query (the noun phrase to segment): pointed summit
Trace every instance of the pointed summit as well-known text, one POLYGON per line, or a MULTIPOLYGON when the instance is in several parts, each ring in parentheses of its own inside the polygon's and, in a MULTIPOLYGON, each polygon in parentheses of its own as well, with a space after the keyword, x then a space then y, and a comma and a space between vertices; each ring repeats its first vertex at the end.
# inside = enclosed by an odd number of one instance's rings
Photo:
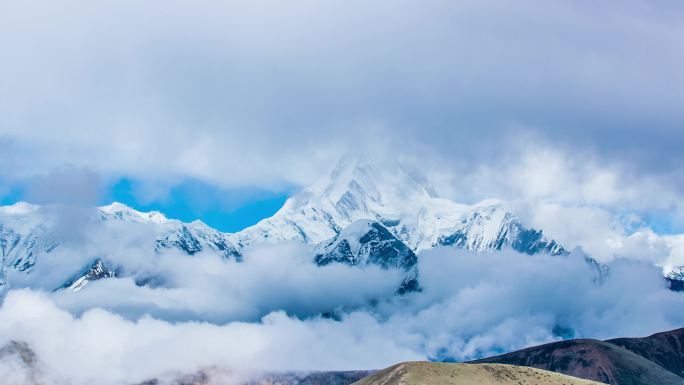
POLYGON ((434 191, 420 174, 394 160, 383 160, 369 154, 344 156, 337 164, 330 173, 316 183, 287 200, 285 204, 274 216, 236 234, 241 245, 246 246, 255 242, 264 241, 270 242, 297 239, 309 244, 316 244, 331 238, 353 222, 363 219, 377 221, 382 223, 395 222, 408 213, 412 214, 435 198, 434 191))
POLYGON ((344 217, 353 218, 374 218, 379 214, 392 216, 405 210, 406 202, 423 202, 436 196, 434 190, 419 173, 396 160, 383 160, 369 154, 361 155, 348 155, 342 158, 327 176, 303 191, 301 195, 311 201, 325 201, 335 207, 337 212, 344 217))
POLYGON ((473 205, 460 204, 437 196, 421 174, 394 159, 383 159, 367 154, 343 157, 327 176, 288 200, 274 216, 234 235, 240 248, 254 243, 298 240, 311 245, 316 245, 335 237, 351 224, 360 220, 376 221, 416 253, 436 246, 447 245, 475 251, 497 250, 506 247, 511 247, 524 252, 541 252, 561 253, 563 249, 540 232, 524 227, 515 215, 508 211, 500 201, 487 200, 473 205))

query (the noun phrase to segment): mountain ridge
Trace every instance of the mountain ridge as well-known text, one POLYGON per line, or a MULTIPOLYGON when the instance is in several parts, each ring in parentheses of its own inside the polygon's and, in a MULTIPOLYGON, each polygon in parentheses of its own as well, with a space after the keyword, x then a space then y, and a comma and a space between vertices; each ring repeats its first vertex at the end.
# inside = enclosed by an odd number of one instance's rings
MULTIPOLYGON (((455 247, 477 252, 509 248, 529 254, 563 255, 569 253, 565 248, 539 230, 528 228, 499 200, 486 200, 473 205, 460 204, 439 197, 422 176, 395 161, 383 162, 367 157, 348 157, 342 159, 328 175, 288 199, 275 215, 236 233, 219 232, 200 221, 188 223, 168 218, 159 212, 141 212, 117 202, 93 209, 79 209, 77 215, 83 216, 90 226, 136 225, 145 227, 154 237, 154 252, 176 249, 190 256, 206 250, 216 252, 224 258, 240 262, 246 249, 259 244, 296 241, 309 245, 314 263, 319 250, 335 240, 357 221, 374 222, 374 238, 363 243, 386 258, 393 258, 400 254, 404 260, 391 261, 366 255, 365 259, 385 268, 396 268, 406 271, 403 288, 417 289, 416 255, 425 250, 436 247, 455 247)), ((32 205, 23 202, 0 208, 0 249, 3 258, 1 279, 7 287, 7 275, 14 271, 27 272, 35 263, 38 255, 51 252, 63 243, 59 236, 53 236, 53 219, 60 211, 57 207, 32 205)), ((347 250, 343 259, 337 249, 338 257, 326 261, 351 264, 358 255, 347 250)), ((113 271, 117 270, 116 262, 103 259, 113 271)), ((74 272, 87 270, 91 265, 74 266, 74 272)), ((347 236, 346 242, 358 243, 359 239, 353 240, 347 236)), ((101 255, 90 255, 90 263, 101 255)))

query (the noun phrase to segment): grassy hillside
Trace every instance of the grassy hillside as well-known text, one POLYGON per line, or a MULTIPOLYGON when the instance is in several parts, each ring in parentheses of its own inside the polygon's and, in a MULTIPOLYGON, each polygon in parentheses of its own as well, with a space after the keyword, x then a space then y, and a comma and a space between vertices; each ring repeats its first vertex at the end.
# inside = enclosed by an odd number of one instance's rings
POLYGON ((465 364, 418 362, 408 362, 399 364, 380 371, 353 384, 356 385, 590 385, 599 383, 567 376, 557 373, 526 367, 518 367, 509 365, 491 364, 465 364))

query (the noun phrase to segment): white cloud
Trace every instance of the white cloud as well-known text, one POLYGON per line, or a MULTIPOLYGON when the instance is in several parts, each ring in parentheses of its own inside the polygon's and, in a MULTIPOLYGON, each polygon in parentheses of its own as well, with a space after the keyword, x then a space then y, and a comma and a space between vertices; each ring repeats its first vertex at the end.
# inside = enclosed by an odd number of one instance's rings
MULTIPOLYGON (((667 173, 682 159, 675 150, 681 142, 679 101, 684 96, 681 6, 674 2, 650 4, 635 0, 586 5, 568 1, 541 5, 530 0, 508 5, 489 1, 432 2, 419 8, 411 2, 321 3, 304 0, 285 5, 275 1, 186 3, 106 1, 93 4, 79 0, 47 3, 39 8, 23 1, 5 1, 0 7, 0 46, 7 55, 0 65, 0 136, 13 147, 2 154, 4 176, 16 180, 49 173, 51 168, 65 164, 92 169, 106 176, 123 175, 166 182, 191 177, 222 186, 307 184, 323 172, 345 151, 362 145, 383 146, 420 156, 435 153, 476 164, 498 154, 510 144, 510 137, 525 132, 548 139, 555 148, 590 148, 605 159, 625 161, 640 172, 667 173)), ((612 181, 603 174, 596 181, 600 195, 612 181)), ((545 175, 563 184, 562 175, 545 175)))
MULTIPOLYGON (((683 92, 682 5, 672 2, 653 4, 634 0, 587 5, 570 2, 504 4, 484 1, 375 3, 259 2, 148 3, 73 0, 40 5, 11 0, 0 3, 0 48, 7 56, 0 64, 0 194, 6 194, 17 183, 28 187, 38 201, 89 202, 108 179, 126 175, 144 181, 151 200, 185 177, 224 187, 257 186, 280 189, 284 184, 307 184, 325 172, 341 153, 359 148, 412 159, 429 172, 442 192, 460 202, 495 197, 510 201, 527 225, 540 228, 567 247, 580 245, 593 256, 608 262, 617 256, 667 265, 684 263, 680 237, 663 237, 648 229, 645 216, 665 214, 684 224, 681 124, 683 92)), ((137 273, 160 273, 168 281, 159 288, 138 287, 129 279, 102 280, 75 294, 12 290, 0 310, 0 341, 25 340, 37 351, 45 377, 74 383, 131 382, 173 371, 186 372, 213 365, 235 369, 343 369, 379 367, 401 360, 443 356, 470 358, 554 339, 554 326, 575 330, 578 336, 604 337, 645 334, 683 324, 681 294, 667 291, 657 268, 617 259, 604 286, 595 286, 590 269, 578 258, 529 257, 510 253, 474 255, 450 250, 434 250, 420 256, 424 291, 403 300, 389 300, 398 276, 372 268, 357 270, 342 266, 312 267, 304 250, 292 245, 256 251, 241 266, 212 256, 151 255, 153 234, 143 227, 92 229, 71 215, 60 215, 54 233, 66 246, 42 259, 30 280, 12 276, 14 286, 51 290, 95 254, 137 273), (313 313, 342 308, 348 311, 341 321, 312 318, 313 313)), ((19 384, 24 375, 18 361, 1 361, 0 373, 19 384)))
MULTIPOLYGON (((133 383, 152 377, 170 378, 204 369, 235 379, 250 375, 254 371, 357 369, 383 367, 399 361, 432 358, 470 359, 558 339, 553 330, 565 330, 566 335, 601 338, 646 334, 680 326, 684 318, 679 310, 684 304, 684 296, 667 289, 658 269, 643 263, 617 261, 611 265, 611 273, 602 285, 594 283, 595 273, 579 254, 566 257, 531 256, 508 252, 476 254, 446 248, 425 252, 419 257, 423 291, 401 299, 387 293, 374 305, 364 305, 340 314, 340 320, 315 317, 309 310, 331 307, 352 298, 362 302, 363 282, 346 274, 346 269, 311 271, 280 251, 262 264, 243 268, 226 261, 226 272, 211 259, 180 267, 191 277, 180 288, 205 289, 195 276, 200 273, 213 287, 219 279, 228 279, 228 268, 235 270, 234 281, 222 284, 222 299, 210 292, 202 296, 192 293, 196 304, 184 299, 173 301, 163 288, 152 300, 176 311, 163 312, 145 304, 155 316, 132 316, 123 302, 134 304, 146 295, 139 291, 130 292, 124 280, 100 281, 67 299, 63 296, 28 290, 11 290, 0 310, 0 344, 11 340, 27 342, 37 353, 40 372, 46 378, 75 385, 95 382, 107 384, 133 383), (211 318, 213 311, 223 315, 223 322, 178 321, 177 315, 188 311, 211 318), (272 301, 261 308, 263 315, 244 323, 236 320, 267 297, 272 301), (78 307, 79 300, 85 311, 73 314, 64 309, 78 307), (88 295, 88 291, 103 299, 100 304, 88 295), (203 307, 207 296, 214 310, 203 307), (109 297, 102 295, 105 288, 113 294, 109 297), (299 313, 300 319, 286 315, 299 313), (302 312, 302 305, 313 307, 302 312)), ((353 272, 366 280, 375 279, 362 271, 353 272)), ((11 361, 2 367, 14 367, 11 361)))
POLYGON ((171 320, 202 320, 216 322, 239 321, 256 321, 270 312, 285 309, 292 315, 303 317, 367 306, 372 300, 392 296, 402 279, 400 272, 384 270, 375 266, 356 268, 345 265, 315 266, 310 250, 306 246, 295 243, 253 248, 246 252, 242 263, 237 263, 210 252, 199 253, 190 257, 179 251, 170 250, 159 254, 149 252, 155 248, 151 242, 135 242, 146 233, 144 226, 129 229, 106 241, 96 236, 83 246, 65 245, 51 253, 42 255, 30 274, 16 272, 9 278, 13 288, 29 287, 48 290, 56 289, 69 278, 94 262, 92 256, 97 256, 129 278, 101 280, 89 283, 87 289, 79 292, 59 291, 55 294, 55 301, 62 307, 78 314, 94 306, 101 306, 131 318, 147 314, 171 320), (135 281, 146 279, 157 283, 153 287, 136 285, 135 281))
POLYGON ((98 309, 90 310, 77 319, 56 307, 52 301, 43 294, 27 291, 14 291, 8 295, 0 312, 0 334, 3 341, 11 339, 26 341, 37 353, 47 378, 56 382, 121 384, 141 381, 170 372, 187 373, 206 367, 217 366, 227 368, 240 375, 259 369, 280 370, 300 369, 304 370, 323 367, 351 368, 367 365, 380 366, 391 360, 418 359, 422 357, 398 345, 381 335, 374 336, 372 332, 378 328, 371 317, 363 314, 352 315, 343 324, 321 319, 305 321, 287 317, 283 312, 271 313, 258 323, 232 323, 221 325, 194 322, 174 324, 146 317, 133 322, 106 311, 98 309))

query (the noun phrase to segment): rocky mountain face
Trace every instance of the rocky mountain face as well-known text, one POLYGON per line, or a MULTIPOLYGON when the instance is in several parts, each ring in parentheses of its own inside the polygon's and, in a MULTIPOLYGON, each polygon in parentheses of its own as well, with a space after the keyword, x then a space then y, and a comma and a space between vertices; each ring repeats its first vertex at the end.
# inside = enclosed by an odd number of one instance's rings
POLYGON ((562 341, 529 348, 499 356, 476 361, 478 363, 497 363, 527 366, 548 370, 614 385, 619 385, 684 384, 683 370, 684 354, 682 348, 684 340, 684 329, 679 329, 643 338, 622 338, 604 341, 586 339, 562 341))
POLYGON ((366 220, 358 220, 347 227, 331 239, 320 244, 314 248, 314 262, 320 266, 332 263, 342 263, 354 266, 359 265, 377 265, 387 269, 400 269, 407 273, 398 290, 401 294, 419 289, 417 263, 417 256, 409 247, 398 239, 383 226, 377 222, 366 220))
POLYGON ((466 219, 465 226, 452 234, 439 236, 438 244, 444 246, 455 246, 461 248, 480 251, 487 250, 500 250, 507 246, 519 252, 528 254, 545 253, 551 255, 562 255, 568 252, 556 241, 546 239, 540 230, 526 229, 511 212, 503 212, 499 206, 490 206, 481 211, 475 211, 466 219), (495 237, 486 237, 487 233, 478 229, 492 222, 499 223, 495 237), (492 217, 503 214, 503 218, 497 219, 492 217))
MULTIPOLYGON (((501 202, 489 200, 472 205, 459 204, 438 196, 419 174, 395 162, 381 162, 361 157, 343 159, 328 176, 290 198, 276 214, 242 231, 230 234, 218 231, 199 221, 187 223, 167 218, 159 212, 140 212, 118 203, 89 210, 85 209, 69 212, 68 217, 76 216, 81 226, 104 229, 105 237, 110 228, 137 226, 136 230, 148 237, 143 243, 150 245, 150 251, 178 250, 190 256, 203 251, 213 251, 227 259, 241 261, 244 250, 256 244, 299 241, 310 246, 314 262, 320 265, 339 263, 354 265, 376 264, 384 268, 405 270, 406 276, 399 292, 418 290, 417 254, 432 247, 455 247, 477 252, 510 248, 528 254, 544 253, 551 255, 567 254, 566 249, 539 230, 528 228, 501 202)), ((70 238, 64 212, 55 207, 18 203, 11 206, 0 207, 0 249, 2 260, 0 285, 7 286, 8 276, 21 272, 28 273, 42 254, 53 253, 70 238)), ((85 265, 73 267, 74 276, 65 277, 61 289, 81 290, 88 281, 116 276, 118 268, 116 260, 108 260, 94 250, 85 265)))
POLYGON ((117 275, 116 271, 109 267, 102 260, 98 259, 93 262, 93 264, 83 271, 76 274, 70 278, 63 284, 54 291, 62 289, 68 289, 77 292, 83 289, 89 282, 98 280, 100 279, 116 277, 117 275))
POLYGON ((674 268, 665 275, 668 285, 671 290, 678 291, 684 291, 684 266, 680 266, 674 268))

